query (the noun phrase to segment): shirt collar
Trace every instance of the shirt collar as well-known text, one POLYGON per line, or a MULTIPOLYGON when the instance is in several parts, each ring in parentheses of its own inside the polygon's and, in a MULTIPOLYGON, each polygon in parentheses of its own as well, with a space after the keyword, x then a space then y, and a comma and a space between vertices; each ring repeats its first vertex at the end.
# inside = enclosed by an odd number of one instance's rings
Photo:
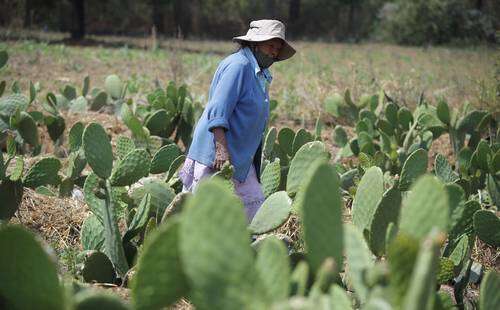
POLYGON ((269 83, 271 83, 272 79, 273 78, 269 69, 268 68, 264 69, 261 69, 255 57, 249 47, 246 47, 242 49, 243 53, 250 61, 251 62, 255 72, 256 77, 259 77, 258 74, 261 73, 267 81, 269 83))

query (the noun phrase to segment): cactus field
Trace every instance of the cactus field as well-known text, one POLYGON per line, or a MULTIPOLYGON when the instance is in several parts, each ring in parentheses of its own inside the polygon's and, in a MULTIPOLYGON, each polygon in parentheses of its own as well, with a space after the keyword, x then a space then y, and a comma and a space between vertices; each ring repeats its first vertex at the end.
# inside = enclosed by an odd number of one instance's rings
MULTIPOLYGON (((474 309, 485 310, 500 309, 500 85, 482 88, 480 100, 472 100, 478 93, 464 95, 457 91, 442 97, 435 88, 431 97, 422 92, 400 94, 390 82, 362 88, 347 83, 326 92, 320 83, 322 61, 314 61, 316 90, 310 92, 317 97, 287 111, 299 98, 282 85, 295 83, 296 75, 276 83, 280 90, 270 103, 271 119, 262 140, 261 182, 266 199, 250 224, 246 219, 243 205, 233 190, 231 165, 200 183, 195 194, 183 193, 178 171, 184 162, 193 131, 207 101, 201 84, 178 79, 142 81, 112 69, 101 79, 80 72, 78 81, 51 82, 49 73, 46 80, 18 79, 19 47, 0 46, 0 309, 343 309, 474 309)), ((205 60, 207 73, 214 69, 212 61, 205 60)), ((279 66, 278 78, 290 70, 279 66)), ((189 55, 177 61, 194 62, 189 55)))

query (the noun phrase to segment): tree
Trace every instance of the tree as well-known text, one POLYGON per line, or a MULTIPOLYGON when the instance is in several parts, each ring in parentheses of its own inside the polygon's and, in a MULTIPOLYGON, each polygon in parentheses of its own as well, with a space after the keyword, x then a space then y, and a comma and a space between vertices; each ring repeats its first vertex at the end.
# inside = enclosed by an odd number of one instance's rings
POLYGON ((80 40, 84 38, 85 34, 85 19, 84 0, 72 0, 73 14, 73 18, 71 32, 71 39, 76 40, 80 40))

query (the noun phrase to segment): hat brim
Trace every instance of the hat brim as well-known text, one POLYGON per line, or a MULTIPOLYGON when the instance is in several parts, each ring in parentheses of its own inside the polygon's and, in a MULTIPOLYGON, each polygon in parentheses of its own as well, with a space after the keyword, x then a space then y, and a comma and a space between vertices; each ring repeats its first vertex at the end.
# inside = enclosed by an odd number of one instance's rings
POLYGON ((277 36, 267 35, 256 35, 250 36, 245 35, 241 36, 238 36, 233 38, 232 40, 236 42, 244 41, 249 42, 261 42, 266 41, 277 38, 282 40, 284 45, 283 45, 277 58, 277 61, 282 61, 291 58, 296 52, 296 50, 285 40, 277 36))

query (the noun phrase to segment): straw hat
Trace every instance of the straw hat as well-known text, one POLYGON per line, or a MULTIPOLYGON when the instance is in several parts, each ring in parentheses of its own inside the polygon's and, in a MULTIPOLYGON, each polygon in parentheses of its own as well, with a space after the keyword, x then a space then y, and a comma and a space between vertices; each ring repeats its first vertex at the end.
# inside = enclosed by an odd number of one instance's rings
POLYGON ((277 20, 258 20, 250 22, 250 27, 246 35, 234 37, 233 40, 237 42, 241 41, 254 42, 260 42, 270 40, 276 38, 280 38, 283 42, 283 46, 277 58, 278 61, 286 60, 294 55, 296 51, 285 39, 285 25, 281 22, 277 20))

